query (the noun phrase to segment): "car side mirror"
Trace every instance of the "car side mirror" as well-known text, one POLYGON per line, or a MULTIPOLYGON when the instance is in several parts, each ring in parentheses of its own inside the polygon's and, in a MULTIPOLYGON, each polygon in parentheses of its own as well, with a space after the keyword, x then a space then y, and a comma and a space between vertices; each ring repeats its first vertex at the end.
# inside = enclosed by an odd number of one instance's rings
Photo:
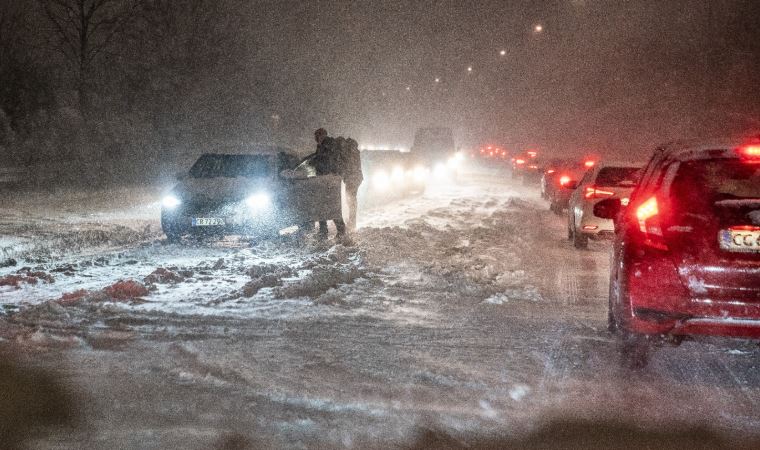
POLYGON ((574 180, 572 180, 562 185, 565 189, 575 190, 578 186, 578 182, 574 180))
POLYGON ((619 214, 622 207, 620 199, 616 198, 612 198, 610 199, 606 199, 599 202, 594 205, 593 212, 594 215, 601 218, 615 220, 619 214))
POLYGON ((189 173, 185 171, 180 171, 175 174, 175 177, 177 181, 181 181, 188 178, 189 177, 189 173))

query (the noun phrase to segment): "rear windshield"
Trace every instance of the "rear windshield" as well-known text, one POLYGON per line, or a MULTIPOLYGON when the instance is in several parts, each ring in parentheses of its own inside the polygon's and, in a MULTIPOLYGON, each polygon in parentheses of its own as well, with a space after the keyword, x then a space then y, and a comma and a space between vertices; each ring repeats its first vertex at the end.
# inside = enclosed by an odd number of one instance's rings
POLYGON ((605 167, 600 170, 597 176, 595 184, 599 186, 610 187, 631 187, 635 186, 639 178, 641 170, 640 168, 622 167, 605 167))
POLYGON ((681 163, 671 186, 671 196, 695 205, 704 203, 709 204, 717 204, 722 206, 741 205, 749 200, 760 200, 760 164, 752 164, 736 159, 714 159, 712 160, 698 160, 681 163))
POLYGON ((271 157, 267 155, 202 155, 192 167, 190 171, 190 175, 195 178, 211 178, 222 177, 233 178, 237 177, 258 178, 270 176, 272 174, 273 166, 271 157))

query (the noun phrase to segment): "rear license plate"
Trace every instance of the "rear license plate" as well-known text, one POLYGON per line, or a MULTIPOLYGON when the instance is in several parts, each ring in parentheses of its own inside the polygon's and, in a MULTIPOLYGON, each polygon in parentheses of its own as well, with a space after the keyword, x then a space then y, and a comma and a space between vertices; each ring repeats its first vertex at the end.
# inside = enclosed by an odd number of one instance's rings
POLYGON ((192 218, 192 226, 221 226, 225 225, 224 219, 219 218, 192 218))
POLYGON ((733 252, 760 252, 760 230, 738 230, 730 229, 728 230, 721 230, 719 233, 719 240, 721 249, 733 252))

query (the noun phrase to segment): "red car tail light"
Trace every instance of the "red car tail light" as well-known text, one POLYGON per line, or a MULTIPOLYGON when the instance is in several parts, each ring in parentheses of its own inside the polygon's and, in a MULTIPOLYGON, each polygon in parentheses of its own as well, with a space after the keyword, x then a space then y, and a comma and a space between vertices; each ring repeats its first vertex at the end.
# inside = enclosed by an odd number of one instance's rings
POLYGON ((587 187, 584 196, 587 199, 592 199, 612 197, 614 194, 614 192, 598 189, 594 186, 590 187, 587 187))
POLYGON ((760 163, 760 145, 748 145, 746 146, 740 147, 737 149, 738 153, 751 163, 760 163))
POLYGON ((590 168, 594 166, 595 164, 596 163, 592 160, 589 160, 584 162, 584 166, 587 168, 590 168))
POLYGON ((560 185, 563 186, 567 185, 571 180, 569 176, 565 175, 563 176, 561 176, 559 180, 560 185))
POLYGON ((547 169, 546 172, 546 174, 550 174, 555 173, 555 170, 553 169, 547 169))
POLYGON ((661 250, 668 250, 668 246, 665 243, 662 228, 660 211, 657 198, 653 196, 638 206, 635 211, 635 214, 639 228, 644 237, 644 243, 649 246, 661 250))
POLYGON ((525 163, 525 160, 521 159, 516 159, 515 162, 517 165, 521 165, 525 163))

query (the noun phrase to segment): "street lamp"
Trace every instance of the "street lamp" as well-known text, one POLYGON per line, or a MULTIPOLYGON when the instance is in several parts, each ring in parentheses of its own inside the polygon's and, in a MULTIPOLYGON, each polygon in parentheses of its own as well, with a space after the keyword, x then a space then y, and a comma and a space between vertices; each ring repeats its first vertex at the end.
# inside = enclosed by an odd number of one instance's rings
POLYGON ((541 24, 538 24, 534 25, 533 29, 535 33, 540 33, 543 31, 543 27, 541 24))
POLYGON ((498 53, 502 56, 505 56, 506 54, 506 50, 502 50, 498 53))

